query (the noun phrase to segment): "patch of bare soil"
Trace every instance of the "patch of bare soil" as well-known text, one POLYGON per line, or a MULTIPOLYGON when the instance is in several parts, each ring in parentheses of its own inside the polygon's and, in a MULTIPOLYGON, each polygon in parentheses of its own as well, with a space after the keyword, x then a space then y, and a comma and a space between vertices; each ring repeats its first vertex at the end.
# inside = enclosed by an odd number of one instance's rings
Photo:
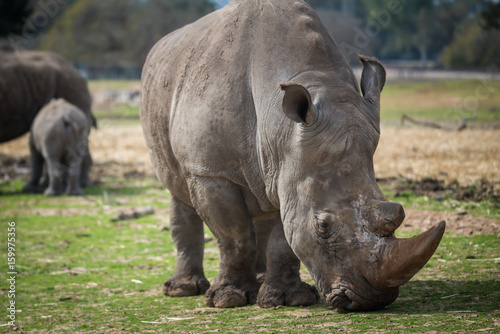
POLYGON ((406 218, 398 230, 403 232, 424 231, 430 228, 442 220, 446 220, 446 232, 449 232, 453 235, 458 236, 463 235, 467 236, 480 235, 499 235, 500 231, 500 220, 491 219, 479 216, 460 215, 433 211, 406 209, 406 218))
MULTIPOLYGON (((426 178, 419 180, 414 180, 402 178, 392 178, 388 179, 378 179, 379 184, 388 185, 391 189, 393 198, 400 196, 406 191, 420 195, 425 195, 439 200, 446 196, 450 196, 456 200, 463 201, 479 202, 486 199, 493 201, 500 209, 500 182, 492 182, 482 179, 477 183, 466 186, 461 185, 455 180, 447 184, 444 180, 440 180, 433 178, 426 178)), ((434 211, 416 210, 406 209, 406 218, 399 230, 402 231, 424 231, 442 220, 447 222, 447 231, 455 235, 498 234, 500 231, 500 220, 492 219, 479 216, 469 216, 466 212, 450 214, 434 211)))
POLYGON ((447 183, 443 180, 430 177, 417 180, 401 178, 377 179, 379 184, 388 184, 392 190, 392 196, 395 197, 401 196, 406 191, 410 191, 418 195, 424 195, 439 198, 445 195, 450 195, 457 200, 462 201, 471 201, 478 202, 487 199, 500 204, 500 182, 492 182, 482 179, 475 183, 464 186, 460 184, 457 180, 447 183))

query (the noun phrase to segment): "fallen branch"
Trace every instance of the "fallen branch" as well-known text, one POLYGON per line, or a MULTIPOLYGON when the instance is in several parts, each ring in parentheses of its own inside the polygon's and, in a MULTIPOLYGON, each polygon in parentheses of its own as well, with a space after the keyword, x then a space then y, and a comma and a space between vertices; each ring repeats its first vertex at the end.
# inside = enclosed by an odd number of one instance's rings
POLYGON ((113 221, 127 220, 132 219, 136 219, 143 216, 149 215, 154 213, 154 208, 151 206, 147 206, 145 207, 136 209, 132 209, 129 211, 119 213, 119 215, 111 219, 113 221))
POLYGON ((439 124, 434 122, 426 121, 422 121, 414 119, 406 115, 403 115, 401 119, 401 123, 403 126, 405 121, 406 121, 413 124, 421 126, 429 127, 448 131, 459 131, 464 130, 467 126, 467 119, 462 120, 459 125, 455 128, 450 127, 439 124))

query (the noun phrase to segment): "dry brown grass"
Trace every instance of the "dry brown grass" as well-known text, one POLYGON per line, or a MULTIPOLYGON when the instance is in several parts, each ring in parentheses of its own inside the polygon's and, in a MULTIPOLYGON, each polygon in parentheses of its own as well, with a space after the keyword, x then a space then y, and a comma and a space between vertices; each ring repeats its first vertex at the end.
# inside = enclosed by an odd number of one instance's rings
MULTIPOLYGON (((469 129, 459 132, 420 128, 395 128, 390 127, 382 129, 382 135, 375 157, 375 171, 378 178, 401 177, 418 180, 427 177, 432 177, 450 182, 457 179, 460 184, 466 185, 474 183, 483 178, 491 182, 500 182, 500 131, 496 130, 476 129, 469 129)), ((93 130, 90 139, 90 145, 95 163, 109 165, 110 162, 132 166, 139 172, 151 174, 153 170, 144 141, 141 128, 139 124, 114 126, 103 124, 98 131, 93 130)), ((0 153, 16 157, 29 157, 28 140, 28 134, 19 139, 0 145, 0 153)))
POLYGON ((500 182, 500 131, 496 130, 476 129, 470 129, 459 132, 422 128, 383 128, 380 142, 375 157, 375 170, 377 177, 383 178, 390 177, 405 177, 411 179, 421 179, 427 177, 433 177, 450 182, 456 179, 461 184, 465 185, 474 183, 483 178, 491 182, 500 182))
POLYGON ((101 163, 114 162, 129 164, 135 165, 139 172, 150 173, 154 173, 140 125, 111 126, 104 124, 100 129, 92 133, 90 139, 90 147, 94 161, 101 163))
MULTIPOLYGON (((139 124, 112 126, 108 123, 100 123, 98 130, 92 130, 89 142, 91 152, 95 164, 107 164, 114 163, 128 165, 134 165, 138 172, 153 173, 153 169, 151 163, 142 133, 141 127, 139 124)), ((18 158, 29 157, 29 149, 28 144, 29 134, 14 140, 0 145, 0 154, 18 158)))

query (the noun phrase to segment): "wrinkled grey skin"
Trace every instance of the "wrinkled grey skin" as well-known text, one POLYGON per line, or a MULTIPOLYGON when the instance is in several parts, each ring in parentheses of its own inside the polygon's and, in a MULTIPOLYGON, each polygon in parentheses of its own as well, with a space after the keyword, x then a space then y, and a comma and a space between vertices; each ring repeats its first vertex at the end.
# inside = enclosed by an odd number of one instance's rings
MULTIPOLYGON (((83 158, 88 155, 88 137, 90 128, 84 113, 75 106, 62 99, 54 99, 39 112, 33 122, 29 141, 31 154, 32 172, 30 181, 22 190, 26 192, 40 192, 40 180, 45 163, 48 175, 49 183, 44 195, 53 196, 64 193, 68 195, 83 195, 79 182, 82 166, 87 162, 83 158)), ((89 165, 84 167, 88 169, 89 165)))
MULTIPOLYGON (((96 126, 96 122, 91 110, 91 96, 85 78, 67 61, 57 54, 50 52, 36 52, 20 50, 14 50, 10 45, 0 45, 0 143, 17 138, 28 132, 33 121, 38 112, 53 98, 63 98, 78 107, 86 116, 90 125, 96 126)), ((88 170, 83 169, 81 176, 81 185, 85 186, 91 183, 88 174, 88 170)), ((91 165, 92 161, 90 154, 86 158, 86 165, 91 165)))
POLYGON ((299 272, 300 260, 307 267, 329 304, 339 309, 358 310, 378 309, 393 302, 398 294, 398 288, 419 270, 433 253, 444 230, 444 223, 420 236, 407 240, 395 239, 393 233, 405 217, 400 204, 388 202, 376 184, 373 168, 373 156, 379 140, 379 108, 380 94, 385 82, 385 69, 376 59, 361 57, 363 68, 361 91, 348 63, 311 8, 302 1, 245 0, 233 2, 226 7, 172 33, 157 43, 150 53, 143 70, 142 87, 141 120, 147 145, 157 176, 172 194, 171 215, 171 231, 178 253, 177 265, 174 273, 164 284, 164 293, 173 297, 204 293, 207 306, 232 307, 258 302, 263 308, 281 305, 309 305, 318 301, 318 294, 315 288, 301 282, 299 272), (220 271, 211 287, 203 274, 203 221, 216 237, 220 252, 220 271), (256 276, 266 267, 264 283, 259 287, 256 276), (267 260, 262 259, 268 237, 267 260))

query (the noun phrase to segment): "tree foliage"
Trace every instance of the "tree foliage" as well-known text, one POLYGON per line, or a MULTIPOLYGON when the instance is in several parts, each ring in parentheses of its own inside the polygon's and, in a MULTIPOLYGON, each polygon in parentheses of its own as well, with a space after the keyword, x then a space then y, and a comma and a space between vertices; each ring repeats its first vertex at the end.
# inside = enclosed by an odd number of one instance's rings
POLYGON ((31 0, 0 0, 0 37, 5 36, 11 33, 16 34, 20 33, 27 18, 32 14, 33 8, 33 4, 31 0))
POLYGON ((469 21, 458 29, 452 42, 444 48, 442 63, 448 67, 480 67, 484 68, 493 67, 500 67, 500 30, 483 30, 477 21, 469 21))
POLYGON ((482 18, 484 22, 482 26, 485 30, 491 30, 495 29, 500 30, 500 2, 498 2, 488 1, 486 8, 481 12, 481 18, 482 18))
MULTIPOLYGON (((427 60, 443 61, 447 65, 458 64, 470 66, 483 66, 487 63, 493 64, 495 59, 486 55, 497 54, 495 43, 488 43, 488 38, 496 41, 495 32, 485 33, 477 30, 478 26, 495 26, 498 22, 499 3, 488 0, 305 0, 315 8, 331 33, 340 45, 347 46, 350 54, 345 56, 357 63, 357 52, 385 59, 420 59, 424 65, 427 60), (460 47, 468 50, 460 55, 460 47), (481 25, 477 23, 481 16, 481 25)), ((43 28, 46 32, 42 37, 39 44, 40 49, 59 52, 71 61, 86 64, 96 68, 124 67, 140 68, 153 44, 170 32, 214 10, 216 5, 211 0, 66 0, 66 4, 50 24, 43 28)), ((30 1, 22 0, 11 1, 0 0, 0 4, 16 4, 30 1)))
POLYGON ((391 57, 400 53, 407 54, 411 59, 417 55, 424 62, 431 58, 438 58, 444 46, 450 43, 459 24, 470 15, 474 15, 485 4, 485 0, 443 0, 439 1, 429 0, 363 0, 372 17, 385 10, 395 3, 399 4, 399 13, 391 15, 389 23, 381 28, 380 38, 383 39, 383 46, 380 51, 380 56, 391 57))
POLYGON ((41 41, 41 49, 56 51, 75 62, 85 63, 96 67, 107 68, 115 66, 130 67, 141 67, 151 47, 166 34, 214 10, 214 5, 207 0, 105 0, 78 0, 66 10, 43 37, 41 41))

